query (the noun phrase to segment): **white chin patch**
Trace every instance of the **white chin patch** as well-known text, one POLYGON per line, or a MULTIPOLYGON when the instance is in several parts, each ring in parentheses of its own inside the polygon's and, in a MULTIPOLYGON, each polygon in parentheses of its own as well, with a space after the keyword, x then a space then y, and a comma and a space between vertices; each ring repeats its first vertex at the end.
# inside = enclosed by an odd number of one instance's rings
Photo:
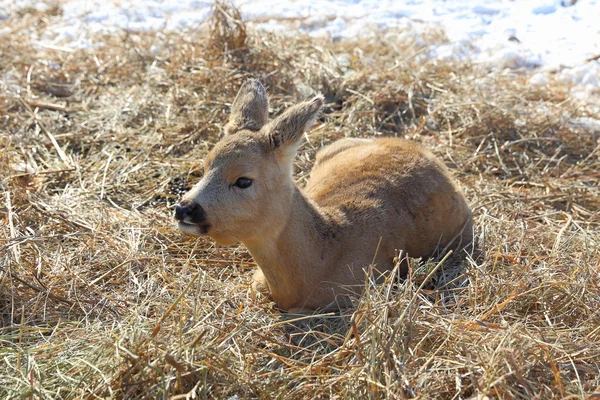
POLYGON ((203 229, 199 225, 184 223, 186 222, 179 222, 178 225, 179 230, 186 234, 196 236, 200 236, 206 233, 207 232, 203 232, 203 229))

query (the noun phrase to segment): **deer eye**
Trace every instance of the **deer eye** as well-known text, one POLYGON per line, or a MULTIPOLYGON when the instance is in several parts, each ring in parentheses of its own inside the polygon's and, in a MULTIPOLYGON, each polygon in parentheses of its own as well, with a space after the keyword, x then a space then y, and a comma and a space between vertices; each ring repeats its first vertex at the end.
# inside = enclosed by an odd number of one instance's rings
POLYGON ((252 184, 252 180, 248 178, 242 177, 241 177, 237 179, 234 185, 234 186, 238 187, 242 189, 245 189, 251 186, 252 184))

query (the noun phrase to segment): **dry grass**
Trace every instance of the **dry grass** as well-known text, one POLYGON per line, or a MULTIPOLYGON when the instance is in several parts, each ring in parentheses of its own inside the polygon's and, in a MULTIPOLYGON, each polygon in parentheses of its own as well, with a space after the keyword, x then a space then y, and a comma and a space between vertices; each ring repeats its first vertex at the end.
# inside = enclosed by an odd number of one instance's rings
MULTIPOLYGON (((214 20, 198 31, 147 33, 121 32, 101 38, 105 44, 93 49, 68 52, 37 46, 31 31, 41 33, 53 16, 26 9, 6 22, 14 30, 0 42, 0 169, 0 327, 0 398, 313 398, 594 398, 600 395, 600 161, 599 132, 569 123, 574 117, 600 117, 569 98, 567 88, 557 81, 538 89, 527 86, 528 71, 493 72, 467 63, 428 59, 426 48, 397 40, 398 32, 383 32, 375 38, 335 43, 303 37, 283 38, 250 30, 223 3, 214 20), (253 262, 243 247, 221 248, 208 240, 183 237, 175 229, 170 214, 180 195, 202 174, 202 159, 222 133, 221 127, 238 86, 249 77, 258 77, 270 89, 274 113, 315 91, 323 91, 329 103, 323 119, 311 130, 295 165, 299 184, 304 183, 318 148, 342 136, 404 136, 430 147, 454 169, 474 207, 481 252, 458 263, 443 264, 426 280, 435 263, 417 264, 409 280, 368 287, 354 310, 312 317, 284 315, 248 290, 253 262)), ((445 40, 436 31, 425 37, 426 41, 445 40)))

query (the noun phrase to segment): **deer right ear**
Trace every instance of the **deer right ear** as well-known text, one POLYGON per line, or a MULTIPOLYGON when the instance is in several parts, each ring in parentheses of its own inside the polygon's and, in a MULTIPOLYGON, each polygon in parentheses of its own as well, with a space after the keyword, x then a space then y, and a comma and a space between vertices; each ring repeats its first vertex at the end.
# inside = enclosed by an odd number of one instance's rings
POLYGON ((244 129, 255 131, 259 131, 268 121, 268 97, 265 89, 259 81, 251 78, 242 85, 231 107, 231 114, 228 122, 225 127, 225 135, 230 135, 244 129))

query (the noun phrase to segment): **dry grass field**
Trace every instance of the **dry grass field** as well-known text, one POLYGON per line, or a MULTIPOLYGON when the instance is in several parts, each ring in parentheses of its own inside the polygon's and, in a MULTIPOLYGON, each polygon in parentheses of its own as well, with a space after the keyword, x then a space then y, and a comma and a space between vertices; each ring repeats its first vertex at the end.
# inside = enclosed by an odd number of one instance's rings
POLYGON ((336 41, 277 36, 249 29, 234 9, 221 8, 201 29, 182 32, 120 32, 97 39, 103 43, 92 49, 73 50, 40 46, 31 30, 42 32, 53 15, 62 12, 58 6, 46 14, 25 8, 6 22, 14 31, 0 40, 0 390, 0 398, 32 399, 79 398, 169 399, 200 398, 236 399, 385 398, 456 399, 479 398, 600 398, 600 131, 580 122, 595 115, 590 107, 569 97, 569 85, 554 79, 545 87, 530 87, 526 70, 495 71, 487 66, 427 58, 427 45, 447 40, 441 31, 425 32, 420 42, 397 40, 401 32, 386 31, 367 39, 336 41), (223 248, 209 240, 181 236, 171 217, 179 197, 203 174, 203 158, 220 136, 236 91, 248 77, 260 78, 271 94, 272 115, 320 90, 327 97, 326 111, 307 136, 296 162, 296 181, 303 186, 319 148, 341 137, 399 136, 422 143, 445 161, 462 185, 474 211, 478 248, 475 253, 439 262, 412 260, 413 269, 407 280, 392 279, 382 286, 365 282, 365 294, 350 310, 311 316, 284 314, 249 288, 254 262, 243 247, 223 248))

